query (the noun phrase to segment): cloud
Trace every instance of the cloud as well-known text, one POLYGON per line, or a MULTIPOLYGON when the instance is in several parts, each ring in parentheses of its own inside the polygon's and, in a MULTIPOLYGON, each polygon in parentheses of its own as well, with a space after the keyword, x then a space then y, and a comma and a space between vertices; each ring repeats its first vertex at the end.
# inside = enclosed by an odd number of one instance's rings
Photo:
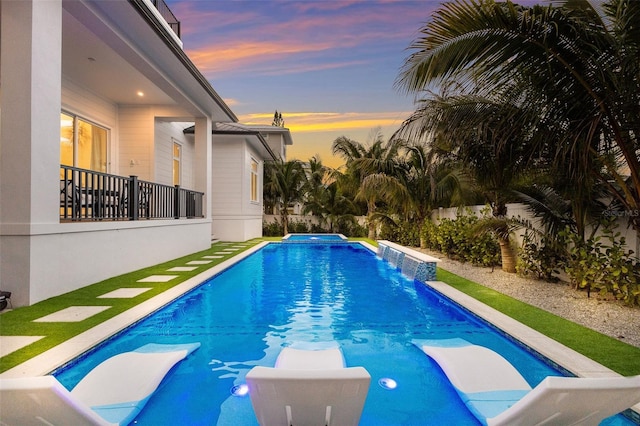
MULTIPOLYGON (((370 129, 380 127, 399 127, 403 120, 409 116, 411 112, 401 111, 393 111, 391 112, 349 112, 345 113, 335 112, 281 112, 285 121, 285 125, 293 133, 328 132, 370 129)), ((240 121, 245 124, 268 124, 272 121, 273 113, 256 113, 243 115, 239 117, 240 121)))
POLYGON ((229 106, 237 106, 241 104, 237 99, 231 98, 224 98, 223 101, 229 106))
POLYGON ((174 0, 170 5, 181 21, 187 54, 208 78, 220 78, 237 72, 263 75, 303 73, 311 70, 339 68, 385 60, 384 49, 391 44, 394 51, 405 48, 418 29, 418 16, 428 17, 436 2, 328 1, 278 2, 243 1, 239 2, 203 2, 174 0))
POLYGON ((234 71, 239 69, 248 72, 255 72, 255 66, 260 63, 264 64, 281 62, 287 57, 313 52, 317 52, 329 49, 331 46, 324 42, 308 43, 293 42, 286 44, 268 40, 262 41, 237 40, 223 45, 214 45, 188 51, 189 56, 196 66, 205 73, 221 73, 234 71))

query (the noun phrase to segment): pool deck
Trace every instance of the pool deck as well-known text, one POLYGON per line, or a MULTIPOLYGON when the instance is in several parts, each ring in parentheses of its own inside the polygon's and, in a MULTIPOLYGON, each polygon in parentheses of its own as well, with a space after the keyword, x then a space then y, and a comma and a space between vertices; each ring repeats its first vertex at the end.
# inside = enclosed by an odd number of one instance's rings
MULTIPOLYGON (((270 242, 262 242, 218 264, 158 295, 47 351, 1 374, 0 378, 28 377, 46 375, 144 317, 161 308, 220 272, 254 253, 270 242)), ((430 281, 426 285, 495 326, 502 331, 578 377, 620 377, 619 374, 492 308, 442 282, 430 281)), ((377 248, 365 242, 358 242, 376 254, 377 248)), ((67 315, 82 315, 82 309, 67 315)), ((640 412, 640 404, 633 407, 633 411, 640 412)), ((151 282, 159 277, 148 277, 151 282)))

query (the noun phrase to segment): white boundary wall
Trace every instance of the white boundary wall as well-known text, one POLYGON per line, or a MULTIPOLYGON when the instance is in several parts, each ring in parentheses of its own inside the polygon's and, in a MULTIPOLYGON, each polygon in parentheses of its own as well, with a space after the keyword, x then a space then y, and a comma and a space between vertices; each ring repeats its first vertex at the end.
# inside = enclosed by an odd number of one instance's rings
MULTIPOLYGON (((634 229, 627 225, 627 219, 621 216, 618 220, 618 225, 617 230, 625 240, 627 250, 633 250, 636 257, 638 257, 640 252, 640 240, 634 229)), ((437 225, 441 219, 455 219, 460 211, 465 211, 470 210, 478 216, 482 216, 482 210, 487 209, 487 205, 477 205, 461 208, 441 208, 433 212, 431 218, 437 225)), ((519 217, 530 221, 535 226, 540 223, 527 209, 526 205, 517 203, 507 204, 507 215, 510 217, 519 217)), ((517 235, 517 244, 521 247, 524 230, 517 235)), ((590 232, 589 228, 586 232, 590 232)))

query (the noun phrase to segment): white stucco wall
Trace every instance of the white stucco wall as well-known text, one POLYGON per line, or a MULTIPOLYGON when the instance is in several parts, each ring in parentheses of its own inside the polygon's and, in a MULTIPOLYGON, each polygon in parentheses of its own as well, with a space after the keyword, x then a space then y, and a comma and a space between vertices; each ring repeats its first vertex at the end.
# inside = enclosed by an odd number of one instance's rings
MULTIPOLYGON (((180 221, 128 222, 119 223, 117 228, 103 226, 99 228, 91 224, 64 224, 67 228, 65 233, 42 233, 31 237, 32 283, 28 301, 20 298, 20 293, 16 293, 12 299, 15 306, 31 304, 108 278, 190 254, 210 247, 210 239, 208 233, 211 224, 205 220, 185 220, 180 221), (79 232, 69 232, 73 227, 79 232)), ((20 243, 21 239, 6 238, 7 243, 20 243)))
POLYGON ((186 138, 182 130, 190 125, 185 123, 164 121, 160 119, 155 119, 155 125, 154 146, 156 168, 155 173, 155 181, 167 185, 173 185, 173 143, 174 141, 181 146, 181 187, 192 189, 195 188, 195 184, 193 172, 193 164, 195 152, 195 143, 193 137, 186 138))
MULTIPOLYGON (((628 250, 633 250, 636 255, 640 252, 640 240, 635 230, 627 225, 627 218, 623 217, 618 218, 616 231, 620 232, 621 236, 625 238, 625 244, 628 250)), ((519 217, 530 221, 534 227, 542 228, 539 220, 532 215, 524 204, 517 203, 507 204, 507 215, 510 217, 519 217)), ((440 219, 449 219, 454 220, 457 216, 459 208, 440 208, 432 213, 432 218, 437 224, 440 219)), ((476 216, 482 216, 482 211, 487 208, 485 205, 467 206, 476 216)), ((522 245, 522 238, 525 230, 521 230, 515 234, 518 245, 522 245)), ((587 227, 587 232, 591 232, 591 227, 587 227)))
POLYGON ((243 136, 231 135, 215 135, 213 145, 213 152, 212 201, 211 205, 212 217, 212 236, 217 239, 225 241, 243 241, 262 236, 262 194, 263 162, 258 153, 245 141, 243 136), (259 199, 256 203, 250 200, 250 172, 252 158, 258 162, 258 193, 259 199))
POLYGON ((123 176, 136 175, 141 179, 153 181, 156 174, 156 145, 163 145, 170 135, 183 136, 173 126, 156 131, 155 116, 195 120, 197 127, 195 140, 186 151, 185 180, 198 184, 193 189, 208 193, 210 181, 211 118, 204 116, 193 117, 179 106, 122 106, 99 97, 95 92, 62 74, 62 0, 1 2, 0 72, 2 92, 0 103, 3 118, 0 129, 0 289, 12 292, 13 307, 26 305, 98 282, 107 278, 166 261, 210 247, 211 223, 210 218, 182 220, 104 221, 60 223, 59 195, 60 149, 60 111, 65 110, 109 129, 109 172, 123 176))
POLYGON ((61 110, 65 112, 70 113, 100 126, 108 130, 109 141, 107 155, 107 173, 118 173, 119 168, 118 147, 118 107, 114 103, 97 96, 92 92, 63 77, 62 82, 62 90, 61 94, 62 102, 61 110))

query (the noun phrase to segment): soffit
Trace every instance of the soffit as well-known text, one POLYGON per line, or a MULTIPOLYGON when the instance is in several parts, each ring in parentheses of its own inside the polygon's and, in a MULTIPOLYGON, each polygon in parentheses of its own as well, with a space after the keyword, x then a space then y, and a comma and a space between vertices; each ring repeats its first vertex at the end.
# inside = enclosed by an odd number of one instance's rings
POLYGON ((183 108, 185 112, 185 119, 209 115, 215 121, 238 120, 211 87, 205 88, 189 67, 195 68, 189 60, 178 56, 134 6, 130 1, 89 1, 75 0, 63 2, 63 75, 71 80, 88 88, 99 95, 118 104, 135 105, 165 105, 183 108), (145 96, 141 98, 136 95, 137 91, 145 92, 145 96))

